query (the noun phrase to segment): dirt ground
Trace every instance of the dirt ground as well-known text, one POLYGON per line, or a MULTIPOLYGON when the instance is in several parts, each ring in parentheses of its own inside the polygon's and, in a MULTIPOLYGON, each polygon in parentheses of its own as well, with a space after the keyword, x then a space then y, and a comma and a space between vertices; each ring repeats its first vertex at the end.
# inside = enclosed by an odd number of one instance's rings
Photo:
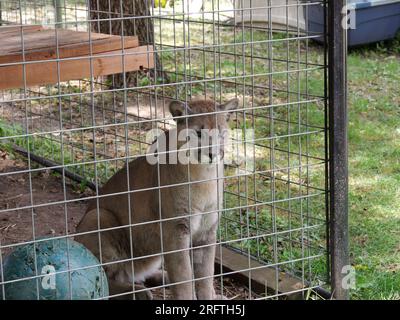
MULTIPOLYGON (((92 194, 90 190, 82 192, 70 182, 66 180, 64 189, 61 176, 43 170, 32 172, 29 178, 28 167, 26 159, 12 156, 3 149, 0 149, 0 212, 0 246, 3 247, 1 251, 3 258, 11 249, 4 246, 33 240, 33 229, 36 238, 62 235, 74 233, 77 225, 85 212, 86 204, 84 200, 79 200, 92 194), (71 200, 74 199, 78 200, 64 205, 64 200, 71 200), (30 183, 32 187, 32 194, 30 190, 30 183), (33 204, 35 208, 29 208, 33 204)), ((229 299, 249 299, 248 289, 242 286, 229 277, 223 277, 223 294, 229 299)), ((162 289, 152 290, 154 299, 163 299, 164 293, 162 289)), ((216 292, 221 295, 221 277, 215 279, 216 292)), ((166 288, 165 299, 171 298, 170 292, 166 288)), ((36 165, 32 163, 30 168, 35 169, 36 165)), ((254 293, 251 298, 255 298, 254 293)))
MULTIPOLYGON (((73 233, 85 210, 86 205, 84 201, 71 202, 66 205, 62 203, 64 200, 78 199, 86 194, 74 190, 71 184, 66 181, 65 191, 65 195, 61 177, 53 175, 48 171, 41 170, 36 172, 32 172, 31 177, 27 171, 27 161, 19 158, 14 158, 0 148, 0 210, 10 210, 0 213, 0 242, 2 246, 33 240, 33 229, 36 237, 63 235, 73 233), (30 191, 30 183, 32 186, 32 194, 30 191), (34 209, 29 207, 33 205, 34 209)), ((32 162, 32 169, 37 168, 32 162)))

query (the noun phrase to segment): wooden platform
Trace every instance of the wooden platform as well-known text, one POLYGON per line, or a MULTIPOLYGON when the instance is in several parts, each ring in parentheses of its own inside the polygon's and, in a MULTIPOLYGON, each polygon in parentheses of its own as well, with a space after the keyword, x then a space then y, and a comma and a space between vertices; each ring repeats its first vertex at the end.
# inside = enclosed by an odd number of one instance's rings
POLYGON ((153 68, 153 47, 140 46, 137 37, 129 36, 125 37, 96 33, 82 32, 60 29, 45 29, 40 26, 26 26, 0 27, 0 89, 23 88, 25 81, 27 87, 39 85, 54 84, 63 81, 87 78, 138 70, 142 68, 153 68))
POLYGON ((296 299, 301 299, 301 292, 304 288, 304 285, 300 279, 262 264, 253 259, 251 259, 235 250, 225 247, 221 247, 216 250, 216 272, 218 275, 221 264, 224 272, 228 272, 230 277, 235 279, 247 287, 250 280, 252 289, 256 294, 264 295, 268 292, 273 295, 276 294, 280 294, 284 295, 289 299, 298 300, 296 299))

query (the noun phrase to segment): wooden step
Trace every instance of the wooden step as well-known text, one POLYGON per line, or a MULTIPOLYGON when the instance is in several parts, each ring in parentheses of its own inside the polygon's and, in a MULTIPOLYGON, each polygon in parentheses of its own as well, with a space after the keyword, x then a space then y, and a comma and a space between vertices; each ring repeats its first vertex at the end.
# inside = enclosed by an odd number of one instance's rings
POLYGON ((130 48, 123 51, 119 50, 96 54, 92 57, 79 57, 76 59, 57 61, 36 62, 25 64, 25 68, 26 80, 24 78, 24 69, 22 64, 0 67, 0 89, 23 88, 25 81, 27 87, 40 85, 53 84, 64 81, 81 79, 119 73, 139 70, 143 68, 150 69, 154 67, 153 47, 147 46, 142 46, 134 48, 130 48))
POLYGON ((0 64, 12 63, 23 61, 32 61, 71 57, 93 54, 136 47, 139 45, 137 37, 133 36, 124 37, 104 34, 74 31, 61 29, 46 29, 35 27, 29 28, 22 28, 23 32, 21 37, 21 28, 16 27, 10 28, 8 27, 0 28, 0 64))
POLYGON ((10 26, 4 26, 0 27, 0 36, 5 37, 3 36, 8 36, 21 35, 21 32, 26 33, 38 31, 43 30, 43 27, 40 25, 21 25, 17 26, 13 25, 8 25, 10 26))
POLYGON ((27 87, 39 85, 53 84, 61 81, 76 80, 86 78, 139 70, 143 68, 153 68, 153 46, 140 46, 137 37, 133 36, 124 37, 90 32, 84 32, 61 29, 48 29, 35 25, 27 25, 25 26, 12 26, 0 27, 0 90, 24 87, 26 82, 27 87), (90 66, 92 60, 92 73, 90 66), (24 68, 26 76, 24 80, 24 68))

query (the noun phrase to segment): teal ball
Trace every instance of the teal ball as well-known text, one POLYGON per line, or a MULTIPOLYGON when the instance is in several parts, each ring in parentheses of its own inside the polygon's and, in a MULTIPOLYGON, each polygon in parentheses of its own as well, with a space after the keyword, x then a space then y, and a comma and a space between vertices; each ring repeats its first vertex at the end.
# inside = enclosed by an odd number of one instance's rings
MULTIPOLYGON (((69 239, 64 238, 62 239, 51 239, 23 245, 17 247, 7 255, 3 262, 3 270, 4 282, 13 281, 4 284, 5 300, 67 300, 71 299, 78 300, 98 299, 105 298, 109 295, 109 289, 106 275, 97 258, 85 247, 81 244, 69 239), (35 277, 36 273, 36 268, 38 277, 35 277)), ((3 295, 3 289, 0 285, 0 295, 3 295)))

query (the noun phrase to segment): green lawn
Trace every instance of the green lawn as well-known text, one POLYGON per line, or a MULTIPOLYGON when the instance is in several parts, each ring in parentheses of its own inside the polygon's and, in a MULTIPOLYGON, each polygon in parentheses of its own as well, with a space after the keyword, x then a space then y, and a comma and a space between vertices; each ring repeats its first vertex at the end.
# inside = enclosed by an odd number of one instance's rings
POLYGON ((348 63, 349 93, 349 136, 350 170, 350 241, 351 261, 357 272, 357 289, 352 291, 352 297, 362 299, 399 299, 400 287, 400 93, 399 89, 400 77, 400 44, 398 40, 387 43, 389 50, 383 50, 373 46, 350 51, 348 63))

